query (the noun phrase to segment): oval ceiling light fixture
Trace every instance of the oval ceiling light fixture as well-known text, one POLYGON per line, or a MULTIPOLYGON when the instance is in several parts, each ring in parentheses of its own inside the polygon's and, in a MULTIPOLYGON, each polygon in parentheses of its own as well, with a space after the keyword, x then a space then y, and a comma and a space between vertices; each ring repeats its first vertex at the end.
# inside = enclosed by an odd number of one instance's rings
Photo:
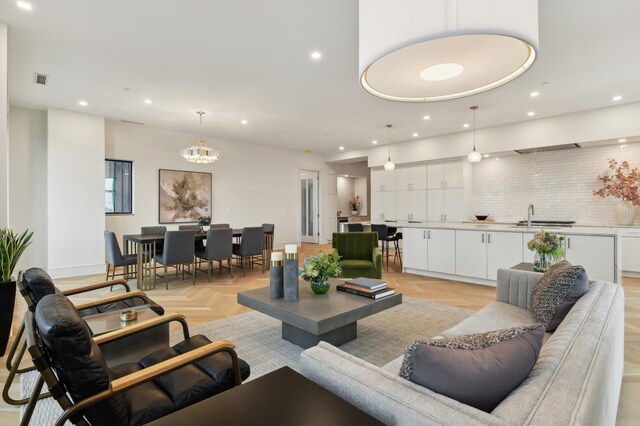
POLYGON ((392 4, 386 0, 359 0, 359 69, 361 86, 370 94, 384 99, 403 102, 423 102, 440 101, 465 97, 489 90, 511 81, 529 69, 535 60, 538 41, 538 0, 526 0, 396 0, 392 4))

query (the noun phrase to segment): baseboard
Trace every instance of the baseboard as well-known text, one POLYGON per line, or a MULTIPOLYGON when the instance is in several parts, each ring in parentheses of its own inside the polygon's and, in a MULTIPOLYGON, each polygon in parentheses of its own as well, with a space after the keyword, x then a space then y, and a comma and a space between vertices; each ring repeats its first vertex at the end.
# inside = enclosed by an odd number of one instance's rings
POLYGON ((622 275, 623 277, 640 278, 640 272, 626 271, 622 271, 622 275))
POLYGON ((104 262, 99 264, 56 268, 47 268, 48 274, 53 278, 62 278, 78 276, 100 274, 106 274, 106 267, 104 262))
POLYGON ((483 285, 485 286, 496 287, 496 282, 492 280, 482 279, 475 278, 449 274, 435 272, 409 268, 404 267, 403 270, 404 273, 409 273, 417 275, 425 276, 447 280, 475 284, 483 285))

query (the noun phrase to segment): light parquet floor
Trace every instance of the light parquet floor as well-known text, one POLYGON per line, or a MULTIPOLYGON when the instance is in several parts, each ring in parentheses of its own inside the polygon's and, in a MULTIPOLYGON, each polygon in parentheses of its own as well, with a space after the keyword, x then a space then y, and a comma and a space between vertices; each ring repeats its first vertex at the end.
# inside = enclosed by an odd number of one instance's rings
MULTIPOLYGON (((165 290, 163 281, 159 281, 156 289, 147 292, 152 299, 164 307, 167 312, 179 312, 186 315, 190 327, 250 311, 251 310, 236 303, 236 293, 251 289, 267 286, 269 282, 269 275, 268 271, 263 274, 261 267, 257 266, 244 277, 238 268, 234 268, 234 278, 230 278, 228 272, 223 270, 221 276, 215 271, 212 275, 212 280, 208 283, 206 273, 199 273, 195 287, 189 279, 183 280, 170 277, 169 290, 165 290)), ((400 273, 399 264, 390 265, 389 271, 384 271, 384 277, 392 287, 408 296, 473 310, 478 310, 495 299, 495 288, 400 273)), ((637 402, 640 401, 640 279, 625 279, 623 285, 625 289, 625 361, 624 376, 618 416, 618 425, 637 424, 640 417, 640 407, 637 402)), ((90 276, 56 280, 57 285, 63 290, 105 280, 103 275, 90 276)), ((0 401, 0 424, 8 426, 19 424, 19 409, 0 401)), ((26 307, 21 298, 17 297, 13 328, 16 332, 26 307)), ((73 300, 79 302, 89 301, 111 294, 108 290, 100 290, 87 295, 73 296, 73 300)), ((301 258, 330 247, 305 243, 300 252, 301 258)), ((5 357, 0 359, 0 385, 4 386, 8 372, 5 367, 5 357)), ((18 385, 13 384, 12 395, 18 395, 18 385)), ((28 365, 28 360, 22 363, 28 365)))

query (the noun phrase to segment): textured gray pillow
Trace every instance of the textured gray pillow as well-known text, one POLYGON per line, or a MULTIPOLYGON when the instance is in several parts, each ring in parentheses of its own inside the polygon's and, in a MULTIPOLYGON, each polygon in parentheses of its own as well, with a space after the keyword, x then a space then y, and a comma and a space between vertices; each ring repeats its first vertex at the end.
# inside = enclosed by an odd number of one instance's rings
POLYGON ((531 293, 530 302, 531 309, 538 321, 545 324, 547 331, 554 331, 562 321, 576 302, 588 289, 589 282, 586 272, 582 266, 574 266, 567 262, 561 262, 554 265, 538 280, 531 293))
POLYGON ((523 382, 535 364, 542 346, 545 329, 543 324, 532 325, 490 332, 422 341, 417 341, 407 347, 400 373, 404 378, 463 403, 487 412, 491 411, 516 388, 523 382))

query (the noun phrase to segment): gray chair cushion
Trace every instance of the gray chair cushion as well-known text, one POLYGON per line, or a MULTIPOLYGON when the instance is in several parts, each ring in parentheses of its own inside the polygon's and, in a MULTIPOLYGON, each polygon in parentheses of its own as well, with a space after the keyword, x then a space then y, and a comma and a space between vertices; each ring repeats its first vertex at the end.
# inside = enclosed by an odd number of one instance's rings
POLYGON ((530 306, 537 320, 545 325, 548 331, 555 330, 576 302, 588 289, 588 280, 586 272, 582 266, 573 266, 567 262, 561 262, 551 267, 538 281, 531 292, 530 306))
POLYGON ((155 258, 157 262, 166 265, 172 265, 190 263, 194 261, 195 249, 195 239, 193 231, 168 231, 165 233, 164 248, 163 253, 155 258))
POLYGON ((543 341, 544 327, 541 323, 533 326, 513 328, 485 333, 414 342, 407 348, 400 373, 404 378, 463 403, 487 412, 491 411, 516 388, 521 384, 536 363, 543 341))
POLYGON ((196 252, 197 257, 206 260, 218 260, 229 259, 232 257, 233 239, 233 232, 231 228, 221 228, 217 229, 210 229, 207 233, 207 244, 205 248, 196 252))
POLYGON ((242 231, 241 244, 233 244, 233 254, 240 256, 249 256, 262 255, 263 249, 264 232, 262 227, 245 227, 242 231))
POLYGON ((225 223, 221 223, 217 224, 210 224, 210 229, 217 229, 226 228, 230 228, 230 225, 225 223))

